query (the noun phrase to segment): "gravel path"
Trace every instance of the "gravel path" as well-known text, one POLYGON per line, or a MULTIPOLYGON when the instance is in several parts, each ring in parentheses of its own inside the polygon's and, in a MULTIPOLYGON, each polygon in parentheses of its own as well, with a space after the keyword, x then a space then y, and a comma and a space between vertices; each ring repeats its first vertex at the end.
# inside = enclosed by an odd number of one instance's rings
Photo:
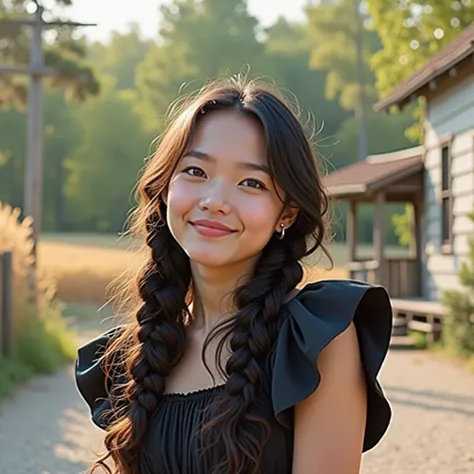
MULTIPOLYGON (((394 418, 389 431, 381 443, 364 457, 363 474, 445 474, 474 473, 474 375, 437 355, 417 351, 392 349, 382 374, 382 380, 394 410, 394 418)), ((88 414, 84 405, 77 395, 73 381, 73 372, 71 366, 52 377, 39 377, 30 382, 11 399, 4 401, 0 406, 0 474, 78 474, 84 471, 93 456, 92 450, 101 450, 101 432, 90 423, 88 414)))

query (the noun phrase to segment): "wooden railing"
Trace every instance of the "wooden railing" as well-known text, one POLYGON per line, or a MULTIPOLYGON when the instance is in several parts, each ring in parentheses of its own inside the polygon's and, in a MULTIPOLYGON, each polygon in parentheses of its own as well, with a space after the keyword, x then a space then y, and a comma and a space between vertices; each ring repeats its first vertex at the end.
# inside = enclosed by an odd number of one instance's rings
POLYGON ((8 357, 13 355, 13 279, 12 256, 12 252, 7 252, 3 253, 0 253, 0 356, 8 357))
POLYGON ((386 287, 391 297, 395 298, 416 297, 421 295, 420 276, 418 262, 416 259, 405 258, 403 259, 388 259, 383 261, 382 266, 377 260, 370 260, 351 262, 347 265, 350 278, 367 282, 372 284, 379 283, 386 287))

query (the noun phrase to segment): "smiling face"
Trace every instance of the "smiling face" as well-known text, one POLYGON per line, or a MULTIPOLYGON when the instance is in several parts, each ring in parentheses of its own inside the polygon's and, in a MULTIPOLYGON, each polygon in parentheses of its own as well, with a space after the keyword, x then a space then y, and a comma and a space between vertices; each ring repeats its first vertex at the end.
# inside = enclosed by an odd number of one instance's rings
POLYGON ((295 219, 295 211, 286 212, 280 198, 284 192, 276 189, 268 170, 267 151, 262 128, 258 120, 233 111, 221 110, 204 115, 199 122, 188 152, 180 161, 170 182, 167 195, 167 221, 172 234, 193 262, 210 267, 227 266, 246 261, 251 265, 257 258, 275 231, 280 232, 282 223, 287 229, 295 219))

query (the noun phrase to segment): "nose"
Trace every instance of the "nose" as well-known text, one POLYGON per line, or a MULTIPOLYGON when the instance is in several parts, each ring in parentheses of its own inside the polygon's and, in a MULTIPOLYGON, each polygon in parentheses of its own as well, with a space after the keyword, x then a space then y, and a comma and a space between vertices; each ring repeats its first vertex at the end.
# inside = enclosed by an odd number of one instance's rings
POLYGON ((227 185, 223 182, 215 182, 209 187, 203 195, 200 201, 199 206, 200 210, 209 212, 210 213, 219 213, 224 215, 229 214, 230 210, 230 206, 226 197, 226 191, 227 185))

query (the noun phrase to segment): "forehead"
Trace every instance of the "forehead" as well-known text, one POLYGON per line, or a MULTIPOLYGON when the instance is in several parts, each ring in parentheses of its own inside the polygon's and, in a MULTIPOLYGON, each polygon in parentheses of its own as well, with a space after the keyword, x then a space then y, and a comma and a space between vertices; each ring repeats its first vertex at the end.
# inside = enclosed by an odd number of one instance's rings
POLYGON ((218 158, 240 159, 244 158, 248 160, 250 158, 260 162, 266 161, 266 144, 262 126, 258 119, 235 111, 211 111, 208 115, 204 114, 200 119, 197 125, 195 134, 191 143, 191 148, 195 148, 202 152, 212 155, 218 158))

